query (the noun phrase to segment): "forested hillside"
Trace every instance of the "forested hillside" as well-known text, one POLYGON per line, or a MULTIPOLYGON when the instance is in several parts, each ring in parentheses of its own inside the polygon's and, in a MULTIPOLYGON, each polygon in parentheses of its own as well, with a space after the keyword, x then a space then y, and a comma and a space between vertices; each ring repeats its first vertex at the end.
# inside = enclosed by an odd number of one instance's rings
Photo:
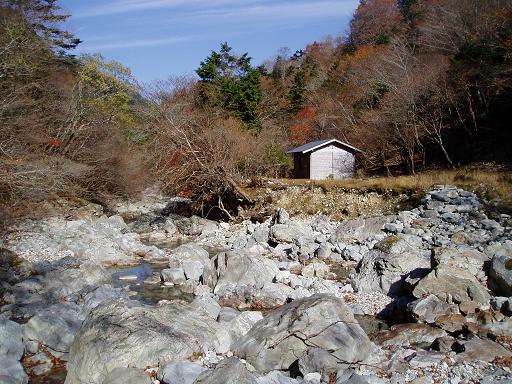
POLYGON ((364 150, 360 160, 362 173, 373 174, 413 173, 432 166, 452 167, 479 161, 510 162, 512 92, 512 3, 505 0, 363 0, 352 18, 349 35, 315 42, 292 54, 285 50, 258 67, 251 61, 250 54, 237 54, 225 43, 198 64, 197 77, 172 79, 141 86, 120 63, 106 61, 99 55, 72 56, 72 51, 81 41, 65 31, 66 17, 54 0, 0 0, 0 193, 3 204, 10 211, 56 196, 77 196, 98 199, 104 194, 130 194, 155 181, 171 192, 184 191, 191 195, 217 198, 227 192, 242 194, 237 185, 241 179, 257 176, 285 176, 291 166, 285 150, 310 140, 336 137, 364 150))

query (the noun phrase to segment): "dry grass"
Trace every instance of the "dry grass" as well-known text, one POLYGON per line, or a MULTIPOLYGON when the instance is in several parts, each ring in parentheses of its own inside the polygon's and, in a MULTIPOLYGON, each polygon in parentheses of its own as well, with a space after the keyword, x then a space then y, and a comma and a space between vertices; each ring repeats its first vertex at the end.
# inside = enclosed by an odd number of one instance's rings
POLYGON ((349 189, 380 192, 411 193, 425 191, 437 184, 451 184, 472 191, 489 200, 500 199, 504 204, 512 205, 512 172, 501 169, 493 169, 489 166, 477 166, 450 170, 432 170, 412 175, 388 177, 357 178, 345 180, 320 180, 322 181, 299 179, 283 179, 275 180, 290 185, 295 185, 319 187, 327 191, 335 189, 349 189))

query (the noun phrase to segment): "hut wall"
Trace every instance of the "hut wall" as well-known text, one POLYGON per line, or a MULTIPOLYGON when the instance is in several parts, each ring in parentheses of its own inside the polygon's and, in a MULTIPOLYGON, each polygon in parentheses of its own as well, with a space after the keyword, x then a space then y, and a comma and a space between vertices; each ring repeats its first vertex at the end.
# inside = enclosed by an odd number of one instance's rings
POLYGON ((355 155, 334 145, 329 145, 310 154, 310 179, 320 180, 332 178, 335 179, 342 179, 354 177, 355 167, 355 155))

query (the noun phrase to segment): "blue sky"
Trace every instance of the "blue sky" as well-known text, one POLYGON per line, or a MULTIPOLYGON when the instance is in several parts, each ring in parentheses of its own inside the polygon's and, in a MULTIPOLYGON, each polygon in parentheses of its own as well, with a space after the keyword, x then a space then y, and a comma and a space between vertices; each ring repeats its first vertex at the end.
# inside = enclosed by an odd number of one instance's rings
POLYGON ((131 68, 136 78, 143 81, 167 78, 172 75, 192 74, 202 60, 213 50, 218 50, 221 42, 227 41, 237 54, 249 52, 255 65, 261 64, 264 60, 275 56, 280 48, 287 47, 293 52, 316 40, 321 40, 330 34, 334 36, 346 33, 350 19, 360 0, 85 0, 61 0, 60 4, 73 16, 67 21, 67 28, 84 41, 75 52, 80 53, 100 52, 105 58, 116 60, 131 68))

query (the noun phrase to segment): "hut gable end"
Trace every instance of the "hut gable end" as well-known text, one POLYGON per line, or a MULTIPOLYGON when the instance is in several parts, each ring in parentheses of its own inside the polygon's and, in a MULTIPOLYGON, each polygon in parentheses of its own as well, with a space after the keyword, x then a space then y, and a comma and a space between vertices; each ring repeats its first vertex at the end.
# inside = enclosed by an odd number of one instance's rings
POLYGON ((355 153, 361 150, 335 139, 330 140, 323 140, 311 142, 291 150, 287 152, 294 155, 294 178, 308 178, 317 180, 328 179, 343 179, 353 177, 355 172, 355 153))

